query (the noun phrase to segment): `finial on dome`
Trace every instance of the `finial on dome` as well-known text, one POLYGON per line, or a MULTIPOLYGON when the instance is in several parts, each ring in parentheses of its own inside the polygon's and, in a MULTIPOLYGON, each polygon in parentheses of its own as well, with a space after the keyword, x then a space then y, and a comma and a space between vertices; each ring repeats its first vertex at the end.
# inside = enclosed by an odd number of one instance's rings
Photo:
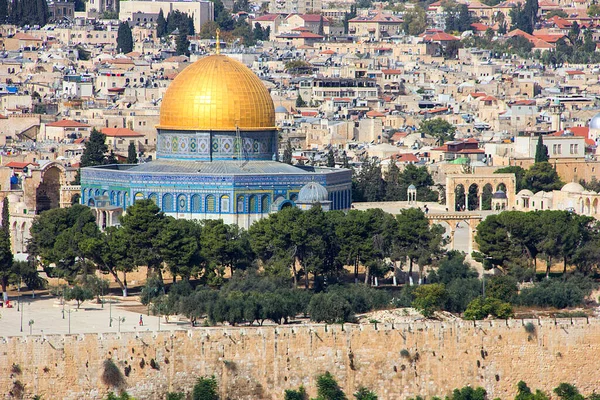
POLYGON ((218 27, 216 30, 216 54, 219 55, 220 55, 220 30, 218 27))

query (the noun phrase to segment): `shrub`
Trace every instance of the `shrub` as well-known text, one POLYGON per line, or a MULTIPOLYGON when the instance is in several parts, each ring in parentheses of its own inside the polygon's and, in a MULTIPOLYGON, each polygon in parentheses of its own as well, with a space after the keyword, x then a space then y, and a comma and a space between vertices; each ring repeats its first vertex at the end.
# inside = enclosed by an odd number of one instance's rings
POLYGON ((298 390, 288 389, 290 390, 285 390, 284 400, 308 400, 308 396, 303 386, 300 386, 298 390))
POLYGON ((376 400, 378 399, 377 395, 373 392, 364 387, 360 387, 356 393, 355 392, 354 397, 358 400, 376 400))
POLYGON ((217 391, 218 387, 217 381, 214 376, 209 377, 205 377, 199 378, 194 386, 192 393, 192 400, 218 400, 219 398, 217 391))
POLYGON ((589 295, 595 286, 595 283, 589 278, 575 275, 563 280, 562 278, 546 279, 541 282, 537 283, 532 287, 523 289, 517 298, 517 303, 526 306, 551 307, 560 309, 570 307, 574 307, 583 304, 585 297, 589 295))
POLYGON ((317 377, 317 384, 316 382, 318 396, 317 397, 318 400, 345 400, 348 398, 346 396, 340 388, 337 382, 330 372, 325 372, 325 373, 317 377))
POLYGON ((417 287, 414 292, 415 298, 412 304, 414 308, 421 312, 424 317, 428 318, 433 316, 434 312, 440 310, 447 299, 447 295, 444 284, 429 284, 417 287))
POLYGON ((166 400, 185 400, 185 393, 181 392, 168 392, 166 396, 166 400))
POLYGON ((330 293, 335 293, 345 298, 351 306, 353 313, 365 313, 375 309, 381 309, 389 306, 391 300, 390 296, 386 291, 380 290, 364 285, 349 285, 345 286, 339 285, 330 286, 327 292, 330 293))
POLYGON ((452 281, 446 285, 447 298, 442 308, 446 311, 457 313, 461 313, 465 311, 470 303, 479 296, 480 296, 482 288, 482 284, 480 280, 475 278, 460 278, 452 281))
POLYGON ((561 399, 566 400, 584 400, 584 396, 581 395, 578 390, 575 386, 567 383, 562 383, 552 391, 561 399))
POLYGON ((514 277, 506 275, 498 275, 492 277, 486 281, 486 294, 490 297, 498 299, 505 302, 512 302, 514 299, 518 292, 518 285, 517 281, 514 277))
POLYGON ((491 315, 493 317, 503 319, 507 319, 513 316, 513 311, 510 303, 503 302, 497 299, 488 297, 485 299, 479 297, 470 302, 464 313, 464 318, 468 320, 481 320, 491 315))
POLYGON ((80 308, 80 306, 84 301, 93 299, 94 295, 92 291, 85 287, 78 285, 74 285, 73 287, 65 289, 64 296, 65 300, 69 301, 74 299, 77 303, 77 308, 80 308))
POLYGON ((113 387, 118 388, 122 387, 125 383, 125 379, 123 375, 118 367, 111 359, 106 359, 103 364, 103 372, 101 377, 102 381, 105 385, 113 387))
POLYGON ((525 331, 530 334, 535 334, 536 332, 536 326, 531 322, 527 322, 524 326, 525 331))

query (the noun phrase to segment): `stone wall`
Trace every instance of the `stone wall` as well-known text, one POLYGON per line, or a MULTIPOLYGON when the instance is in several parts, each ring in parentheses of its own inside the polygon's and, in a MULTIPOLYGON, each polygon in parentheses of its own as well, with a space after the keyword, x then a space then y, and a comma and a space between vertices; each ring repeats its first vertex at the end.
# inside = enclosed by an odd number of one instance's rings
POLYGON ((582 319, 532 320, 536 330, 532 333, 526 332, 523 320, 480 322, 429 322, 395 325, 294 326, 226 328, 197 328, 189 331, 144 333, 20 337, 0 338, 0 393, 8 398, 16 380, 24 383, 27 399, 38 393, 45 399, 101 399, 108 389, 101 381, 103 360, 110 358, 124 371, 129 370, 126 390, 138 399, 163 399, 166 391, 190 389, 197 377, 214 374, 218 379, 223 399, 282 399, 284 390, 304 385, 315 395, 315 376, 329 370, 348 394, 363 385, 375 390, 381 399, 401 399, 417 395, 428 396, 445 394, 454 388, 468 385, 485 387, 492 398, 513 399, 518 380, 524 380, 532 387, 549 391, 561 382, 572 382, 585 394, 597 389, 600 378, 600 320, 582 319), (21 373, 13 371, 12 363, 19 365, 21 373))

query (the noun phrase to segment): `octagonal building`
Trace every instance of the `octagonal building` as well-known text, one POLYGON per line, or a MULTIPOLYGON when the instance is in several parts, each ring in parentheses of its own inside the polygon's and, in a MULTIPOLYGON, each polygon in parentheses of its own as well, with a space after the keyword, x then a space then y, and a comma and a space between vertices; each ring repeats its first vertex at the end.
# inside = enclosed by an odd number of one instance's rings
POLYGON ((256 75, 241 63, 223 55, 212 55, 199 60, 182 71, 167 89, 161 104, 156 155, 156 161, 134 165, 112 165, 83 168, 81 172, 81 201, 96 211, 100 226, 117 225, 118 217, 138 199, 152 199, 165 214, 178 218, 195 219, 219 219, 247 228, 255 221, 284 207, 295 206, 301 188, 312 181, 326 188, 330 210, 347 210, 351 203, 351 170, 306 166, 293 166, 277 161, 278 139, 273 102, 267 89, 256 75))

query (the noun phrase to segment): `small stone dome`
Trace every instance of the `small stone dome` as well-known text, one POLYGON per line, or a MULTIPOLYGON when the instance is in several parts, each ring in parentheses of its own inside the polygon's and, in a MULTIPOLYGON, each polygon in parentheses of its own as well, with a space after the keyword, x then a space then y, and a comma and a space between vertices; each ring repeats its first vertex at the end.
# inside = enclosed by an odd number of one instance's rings
POLYGON ((328 201, 328 192, 326 188, 320 184, 316 182, 309 182, 300 189, 298 196, 298 203, 320 203, 328 201))
POLYGON ((523 189, 517 193, 517 196, 528 197, 532 197, 534 195, 533 192, 527 189, 523 189))
POLYGON ((590 119, 589 128, 592 129, 600 129, 600 112, 590 119))
POLYGON ((409 185, 408 190, 416 190, 416 188, 414 184, 410 184, 412 185, 409 185))
MULTIPOLYGON (((562 192, 577 193, 581 193, 585 190, 583 186, 578 183, 574 182, 571 182, 562 187, 561 190, 562 192)), ((600 119, 598 122, 600 123, 600 119)))
POLYGON ((280 105, 275 108, 275 113, 282 113, 287 114, 288 112, 286 108, 280 105))
POLYGON ((501 190, 499 190, 494 193, 493 192, 492 198, 497 199, 507 199, 507 196, 505 192, 501 190))

